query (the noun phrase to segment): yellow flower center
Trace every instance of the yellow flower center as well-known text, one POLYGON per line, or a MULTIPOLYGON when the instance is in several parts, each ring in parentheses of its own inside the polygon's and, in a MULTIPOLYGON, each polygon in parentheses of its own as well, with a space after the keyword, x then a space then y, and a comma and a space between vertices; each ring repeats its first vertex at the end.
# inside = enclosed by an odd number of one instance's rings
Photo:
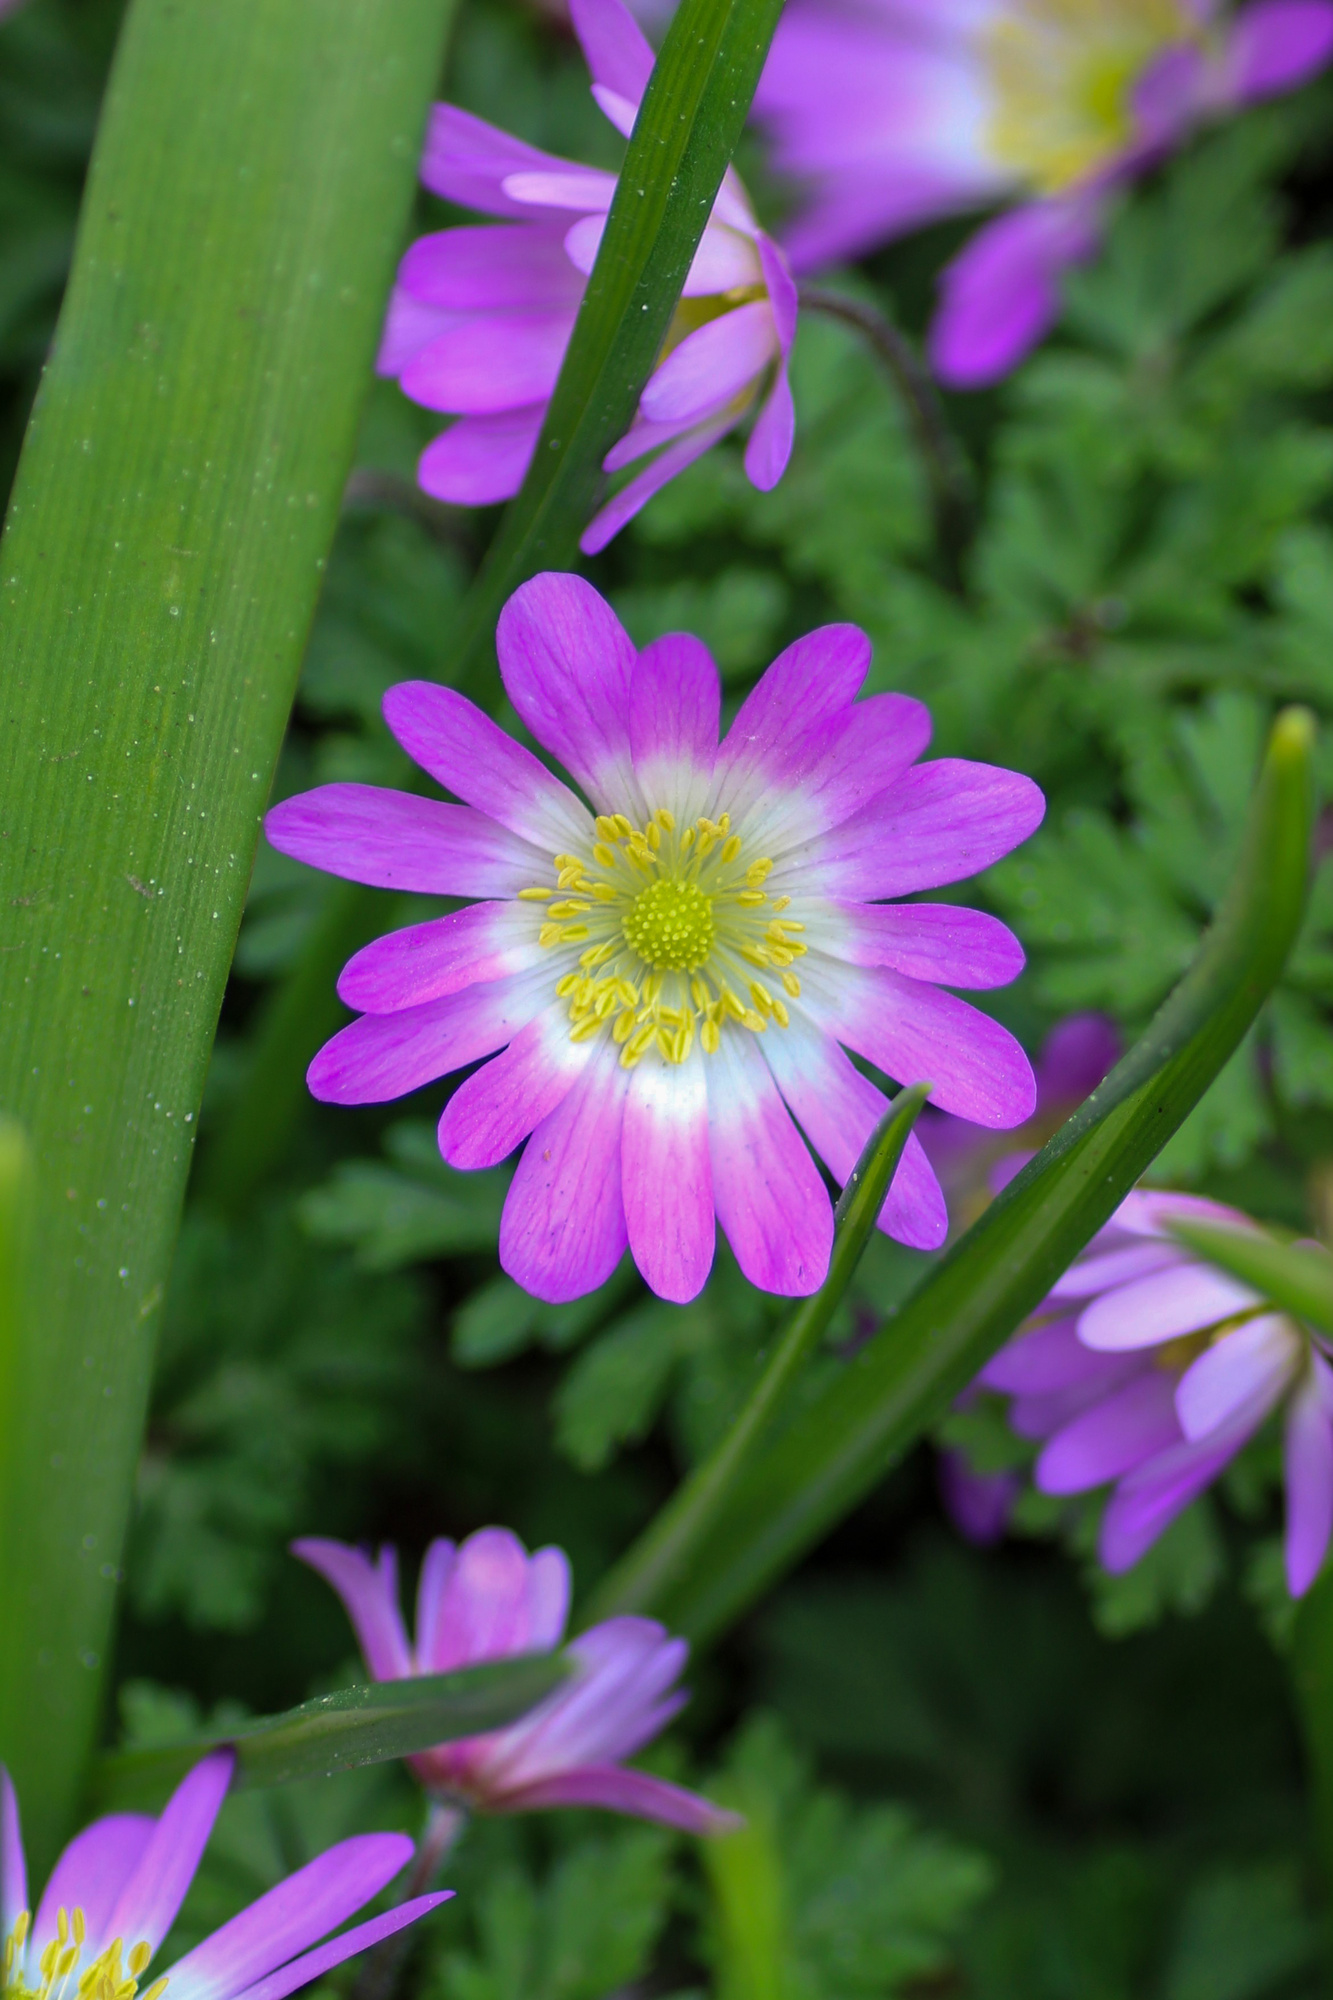
MULTIPOLYGON (((145 1939, 137 1943, 123 1960, 124 1940, 117 1938, 81 1972, 79 1962, 86 1936, 86 1920, 83 1908, 75 1907, 71 1913, 61 1906, 57 1915, 57 1934, 45 1946, 38 1961, 39 1985, 29 1987, 19 1962, 30 1930, 30 1913, 22 1911, 0 1955, 0 1993, 8 2000, 136 2000, 139 1979, 151 1960, 152 1947, 145 1939)), ((141 2000, 160 2000, 169 1982, 162 1976, 147 1989, 141 2000)))
POLYGON ((519 892, 522 899, 547 904, 538 940, 548 950, 579 945, 578 969, 565 972, 556 983, 556 995, 568 1002, 571 1040, 585 1042, 607 1029, 621 1050, 621 1064, 630 1069, 653 1048, 668 1063, 684 1063, 697 1041, 705 1054, 715 1053, 728 1021, 756 1033, 790 1024, 785 998, 800 996, 800 981, 790 967, 807 951, 799 936, 805 925, 783 915, 791 898, 769 896, 764 886, 774 864, 768 856, 748 859, 726 813, 716 822, 704 816, 681 830, 670 812, 661 808, 640 829, 622 814, 598 816, 588 853, 555 855, 556 889, 535 886, 519 892))
POLYGON ((994 102, 987 143, 995 156, 1041 193, 1056 193, 1086 177, 1122 149, 1134 137, 1133 92, 1144 70, 1167 48, 1200 38, 1200 27, 1181 0, 1021 0, 982 31, 980 47, 994 102))

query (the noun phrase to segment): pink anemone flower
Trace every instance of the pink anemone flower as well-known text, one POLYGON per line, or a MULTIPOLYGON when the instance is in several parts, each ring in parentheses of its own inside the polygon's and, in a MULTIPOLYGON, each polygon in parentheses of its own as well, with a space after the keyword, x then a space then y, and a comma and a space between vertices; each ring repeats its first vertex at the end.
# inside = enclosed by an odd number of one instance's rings
POLYGON ((985 225, 943 273, 941 305, 931 335, 932 362, 942 379, 958 388, 985 385, 1005 375, 1047 332, 1058 314, 1060 274, 1095 254, 1116 190, 1184 140, 1201 122, 1298 85, 1324 66, 1333 50, 1333 7, 1328 0, 1259 0, 1234 12, 1215 0, 789 0, 756 99, 757 116, 773 138, 775 164, 808 192, 783 241, 796 271, 867 253, 905 231, 948 215, 1003 202, 1009 210, 985 225))
MULTIPOLYGON (((418 239, 402 260, 378 366, 415 402, 458 418, 424 453, 417 475, 425 492, 465 506, 501 501, 517 492, 528 469, 599 245, 618 177, 540 152, 463 111, 443 104, 434 112, 421 172, 426 186, 447 199, 505 220, 498 225, 453 228, 418 239)), ((658 364, 643 391, 635 422, 604 460, 609 473, 649 460, 597 515, 581 539, 585 554, 600 551, 656 491, 759 407, 744 455, 747 474, 760 491, 776 485, 790 457, 795 419, 786 366, 798 316, 796 293, 782 253, 758 226, 740 180, 729 168, 699 245, 658 364)), ((654 62, 652 50, 620 0, 573 0, 573 20, 594 80, 593 95, 616 129, 628 137, 654 62)))
POLYGON ((1174 1240, 1168 1226, 1175 1217, 1253 1229, 1246 1216, 1201 1197, 1136 1191, 1057 1283, 1026 1328, 982 1370, 978 1384, 1011 1397, 1007 1419, 1017 1434, 1043 1444, 1033 1474, 1038 1489, 1051 1494, 1075 1494, 1115 1481, 1101 1527, 1099 1558, 1112 1573, 1131 1568, 1185 1507, 1221 1473, 1274 1409, 1285 1404, 1286 1574, 1292 1596, 1303 1595, 1319 1572, 1333 1526, 1333 1378, 1322 1339, 1260 1295, 1174 1240))
MULTIPOLYGON (((82 2000, 132 2000, 170 1930, 200 1861, 231 1778, 233 1753, 219 1750, 189 1772, 158 1818, 120 1813, 97 1819, 73 1839, 58 1860, 32 1918, 15 1788, 0 1765, 0 1989, 8 2000, 45 2000, 75 1990, 82 2000)), ((413 1856, 413 1843, 401 1834, 371 1833, 344 1840, 281 1882, 180 1958, 148 1986, 141 2000, 156 2000, 169 1987, 173 2000, 279 2000, 323 1976, 342 1961, 401 1930, 452 1895, 449 1891, 423 1895, 317 1944, 386 1887, 413 1856)))
MULTIPOLYGON (((654 1739, 687 1701, 675 1685, 688 1657, 688 1645, 645 1617, 618 1617, 594 1626, 567 1647, 577 1670, 574 1679, 509 1728, 439 1746, 407 1760, 422 1785, 439 1801, 493 1814, 576 1806, 601 1807, 701 1835, 727 1831, 740 1821, 696 1794, 646 1773, 624 1768, 624 1760, 654 1739)), ((376 1561, 336 1541, 312 1538, 293 1543, 293 1553, 319 1572, 338 1592, 356 1631, 367 1666, 376 1681, 443 1672, 523 1653, 549 1651, 560 1643, 569 1613, 569 1561, 560 1549, 550 1546, 529 1556, 511 1532, 492 1528, 478 1531, 458 1546, 444 1538, 431 1543, 423 1562, 417 1596, 415 1645, 409 1638, 401 1616, 395 1551, 385 1546, 376 1561)))
MULTIPOLYGON (((834 1224, 829 1194, 793 1118, 838 1181, 845 1181, 887 1102, 842 1044, 904 1085, 927 1080, 940 1106, 993 1130, 1022 1124, 1036 1102, 1031 1065, 1007 1030, 941 988, 997 987, 1022 969, 1022 948, 997 919, 953 905, 887 902, 982 870, 1031 833, 1045 808, 1037 786, 1011 771, 949 758, 917 766, 930 732, 926 708, 896 693, 855 700, 870 664, 870 641, 854 626, 829 626, 793 643, 764 674, 719 747, 718 670, 698 639, 672 634, 638 653, 608 605, 578 576, 545 573, 516 591, 498 621, 497 648, 503 684, 521 720, 577 780, 591 807, 461 695, 429 682, 391 688, 384 713, 399 742, 461 805, 352 784, 330 785, 274 807, 265 828, 279 851, 357 881, 483 901, 370 943, 347 964, 338 992, 364 1014, 325 1045, 308 1073, 316 1097, 345 1105, 389 1100, 491 1055, 449 1098, 438 1129, 442 1156, 457 1168, 491 1167, 527 1141, 506 1200, 498 1245, 504 1270, 539 1298, 566 1301, 605 1282, 627 1248, 658 1295, 686 1303, 703 1288, 714 1254, 716 1217, 751 1283, 789 1297, 816 1291, 827 1273, 834 1224)), ((936 1247, 948 1229, 940 1186, 913 1137, 887 1197, 880 1225, 907 1244, 936 1247)))

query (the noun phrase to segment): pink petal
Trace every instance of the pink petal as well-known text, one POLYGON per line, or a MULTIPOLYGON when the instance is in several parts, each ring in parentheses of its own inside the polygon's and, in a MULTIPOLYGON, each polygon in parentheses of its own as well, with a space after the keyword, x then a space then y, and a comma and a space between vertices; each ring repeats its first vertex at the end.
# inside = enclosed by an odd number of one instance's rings
POLYGON ((236 1758, 229 1749, 210 1754, 194 1767, 173 1793, 143 1847, 133 1874, 124 1886, 107 1921, 107 1936, 148 1942, 156 1951, 170 1930, 195 1873, 230 1782, 236 1758))
POLYGON ((737 820, 774 790, 793 791, 817 770, 848 728, 853 702, 871 664, 871 644, 864 631, 852 624, 834 624, 819 628, 792 643, 772 662, 740 707, 717 756, 714 816, 728 810, 737 820))
POLYGON ((373 1680, 381 1681, 409 1677, 416 1671, 399 1604, 396 1551, 383 1546, 375 1564, 360 1550, 327 1538, 307 1537, 292 1542, 291 1553, 323 1576, 341 1598, 373 1680))
POLYGON ((686 1701, 683 1692, 671 1692, 689 1654, 685 1641, 670 1638, 660 1623, 640 1617, 622 1616, 598 1623, 575 1639, 567 1651, 578 1669, 577 1678, 508 1730, 488 1739, 480 1774, 492 1795, 514 1791, 589 1764, 604 1764, 630 1756, 656 1735, 686 1701))
POLYGON ((1256 1294, 1222 1272, 1200 1264, 1175 1264, 1102 1295, 1083 1311, 1078 1323, 1080 1339, 1087 1345, 1107 1352, 1151 1346, 1203 1329, 1262 1303, 1256 1294))
POLYGON ((544 969, 471 987, 442 999, 387 1015, 365 1015, 327 1041, 310 1066, 306 1079, 312 1094, 321 1101, 345 1104, 382 1103, 415 1090, 506 1045, 549 1002, 550 986, 544 969))
POLYGON ((626 523, 640 511, 654 495, 731 430, 738 419, 736 413, 726 413, 718 420, 691 428, 665 449, 645 470, 619 490, 594 517, 580 539, 580 550, 588 556, 602 551, 626 523))
POLYGON ((443 787, 527 841, 554 854, 593 837, 592 821, 581 801, 528 750, 457 691, 432 682, 402 682, 388 689, 382 705, 389 729, 409 755, 443 787))
POLYGON ((692 332, 672 350, 646 383, 639 406, 644 418, 653 423, 701 421, 715 414, 746 390, 777 355, 778 347, 771 306, 764 300, 742 305, 692 332))
POLYGON ((1182 1431, 1193 1442, 1203 1441, 1253 1407, 1265 1412, 1274 1406, 1301 1363, 1303 1348, 1295 1329, 1279 1314, 1261 1316, 1234 1329, 1204 1351, 1188 1368, 1176 1387, 1175 1400, 1182 1431))
POLYGON ((599 809, 623 811, 626 793, 633 797, 629 739, 630 683, 637 652, 608 603, 579 576, 545 572, 517 589, 501 612, 497 632, 497 648, 504 687, 520 717, 540 743, 561 761, 599 809))
MULTIPOLYGON (((637 416, 629 431, 609 451, 603 461, 603 470, 607 472, 619 471, 662 446, 693 432, 693 427, 687 422, 651 424, 637 416)), ((718 435, 723 435, 739 418, 728 414, 718 435)))
POLYGON ((903 695, 882 692, 856 701, 841 716, 830 716, 825 749, 784 803, 766 796, 763 803, 763 837, 769 852, 780 854, 851 818, 898 780, 930 742, 930 714, 923 704, 903 695))
POLYGON ((569 163, 532 147, 483 120, 450 105, 440 104, 431 113, 421 170, 421 181, 434 193, 465 208, 532 221, 530 209, 503 191, 503 181, 511 174, 525 172, 557 172, 569 170, 569 163))
POLYGON ((698 815, 706 799, 717 753, 721 690, 717 667, 703 642, 687 634, 669 634, 652 642, 639 655, 631 672, 629 738, 635 774, 650 809, 665 806, 682 823, 698 815))
POLYGON ((621 1126, 630 1073, 619 1067, 619 1051, 608 1041, 602 1044, 575 1087, 534 1131, 520 1161, 503 1210, 499 1247, 501 1267, 518 1283, 538 1298, 557 1303, 583 1296, 611 1276, 627 1245, 620 1163, 621 1126))
POLYGON ((442 1672, 436 1661, 436 1648, 442 1642, 441 1618, 447 1587, 457 1559, 457 1545, 449 1538, 435 1538, 428 1546, 419 1572, 416 1602, 414 1659, 421 1672, 442 1672))
POLYGON ((1074 1319, 1060 1319, 1019 1334, 998 1351, 981 1371, 977 1379, 983 1386, 1003 1393, 1022 1394, 1046 1393, 1089 1381, 1106 1380, 1113 1375, 1115 1363, 1087 1348, 1079 1341, 1074 1319))
POLYGON ((746 475, 757 490, 767 492, 776 486, 786 469, 793 447, 795 431, 795 411, 785 360, 779 366, 771 389, 748 441, 744 458, 746 475))
POLYGON ((727 1027, 717 1053, 710 1058, 708 1077, 710 1141, 716 1214, 745 1276, 759 1288, 785 1296, 804 1296, 818 1289, 827 1275, 832 1242, 832 1208, 822 1180, 787 1111, 763 1057, 747 1031, 727 1027))
POLYGON ((1123 1045, 1117 1025, 1108 1016, 1094 1011, 1076 1013, 1057 1024, 1047 1035, 1036 1064, 1039 1098, 1041 1104, 1078 1105, 1094 1090, 1119 1060, 1123 1045))
POLYGON ((940 1498, 953 1525, 963 1537, 978 1547, 993 1547, 1002 1540, 1023 1484, 1017 1472, 977 1473, 964 1453, 952 1449, 939 1451, 936 1466, 940 1498))
POLYGON ((452 1897, 455 1892, 447 1890, 408 1900, 385 1914, 349 1929, 318 1948, 300 1957, 239 1993, 220 1996, 220 2000, 286 2000, 287 1995, 315 1981, 356 1953, 366 1950, 414 1922, 452 1897))
POLYGON ((386 377, 397 377, 412 360, 445 333, 462 322, 464 316, 422 302, 400 285, 395 285, 390 297, 380 348, 376 360, 376 373, 386 377))
POLYGON ((554 170, 523 171, 507 176, 503 184, 505 192, 529 205, 541 208, 604 213, 609 210, 616 186, 616 176, 601 170, 563 165, 554 170))
POLYGON ((1333 7, 1320 0, 1261 0, 1240 10, 1232 23, 1226 57, 1229 92, 1240 102, 1247 103, 1296 88, 1325 67, 1333 51, 1333 7))
POLYGON ((799 297, 786 256, 781 248, 772 238, 761 232, 755 240, 784 361, 789 355, 794 342, 798 319, 799 297))
POLYGON ((516 314, 486 314, 447 331, 410 361, 400 374, 400 387, 409 398, 429 409, 449 413, 483 415, 513 412, 548 399, 554 388, 574 324, 574 311, 564 309, 516 314))
POLYGON ((622 1133, 622 1179, 630 1253, 649 1287, 658 1296, 681 1304, 691 1302, 703 1288, 712 1266, 715 1244, 713 1195, 709 1148, 708 1094, 704 1059, 696 1047, 684 1064, 668 1066, 652 1050, 631 1072, 622 1133))
POLYGON ((515 897, 520 889, 544 880, 551 858, 473 810, 368 785, 337 782, 287 800, 272 808, 264 821, 265 836, 276 850, 343 878, 400 891, 463 897, 515 897))
POLYGON ((755 243, 747 234, 721 223, 715 217, 707 225, 686 278, 682 297, 706 297, 749 288, 763 281, 763 265, 755 243))
POLYGON ((570 1581, 568 1562, 562 1551, 552 1546, 528 1555, 521 1541, 507 1529, 487 1528, 475 1532, 461 1544, 440 1597, 430 1658, 432 1671, 442 1672, 530 1651, 546 1650, 558 1642, 568 1612, 570 1581))
POLYGON ((515 311, 559 308, 576 312, 584 290, 583 277, 566 256, 560 225, 534 224, 454 228, 424 236, 412 243, 399 268, 399 284, 420 302, 455 313, 504 315, 515 311))
POLYGON ((1166 1242, 1135 1242, 1128 1246, 1093 1254, 1085 1253, 1054 1284, 1049 1295, 1053 1299, 1087 1299, 1161 1270, 1190 1262, 1190 1255, 1184 1248, 1166 1242))
POLYGON ((1036 1091, 1031 1065, 1017 1040, 993 1018, 938 988, 882 968, 845 968, 830 976, 812 960, 802 960, 802 985, 840 1039, 903 1086, 929 1081, 935 1105, 991 1129, 1009 1129, 1025 1122, 1035 1111, 1036 1091))
POLYGON ((171 1991, 182 2000, 224 2000, 267 1975, 339 1925, 381 1891, 412 1860, 413 1844, 405 1835, 374 1832, 344 1840, 286 1878, 222 1926, 171 1968, 171 1991))
POLYGON ((528 1023, 505 1049, 463 1082, 445 1107, 439 1123, 438 1140, 442 1156, 453 1167, 470 1170, 494 1166, 509 1156, 562 1101, 583 1073, 592 1055, 592 1044, 571 1042, 567 1004, 559 1001, 528 1023))
POLYGON ((955 388, 977 388, 999 381, 1035 346, 1055 322, 1061 306, 1059 281, 1065 269, 1091 257, 1100 237, 1101 219, 1097 204, 1086 199, 1041 201, 1003 215, 984 226, 944 271, 940 281, 941 303, 929 337, 932 364, 943 382, 955 388))
POLYGON ((1180 1440, 1170 1377, 1160 1370, 1148 1370, 1094 1405, 1053 1435, 1038 1460, 1032 1476, 1039 1491, 1059 1495, 1078 1493, 1117 1478, 1180 1440))
POLYGON ((29 1909, 25 1860, 21 1835, 17 1796, 7 1769, 0 1763, 0 1938, 8 1939, 21 1913, 29 1909))
POLYGON ((1032 780, 1009 770, 956 759, 940 759, 916 768, 851 819, 811 843, 807 852, 789 864, 793 878, 830 895, 857 901, 872 901, 901 896, 965 878, 986 869, 1027 838, 1040 823, 1045 811, 1044 797, 1032 780))
POLYGON ((620 0, 571 0, 570 13, 572 23, 594 82, 635 103, 642 97, 655 62, 653 51, 632 15, 620 0))
POLYGON ((1183 1443, 1170 1447, 1128 1475, 1115 1490, 1103 1516, 1099 1539, 1099 1559, 1112 1575, 1130 1569, 1193 1499, 1211 1483, 1237 1453, 1254 1427, 1249 1429, 1234 1428, 1205 1444, 1183 1443))
POLYGON ((921 904, 890 906, 845 903, 835 905, 842 928, 838 953, 855 965, 886 967, 914 979, 971 989, 991 988, 1010 983, 1026 964, 1022 947, 1006 926, 993 917, 960 906, 921 904))
POLYGON ((512 498, 519 490, 530 466, 547 409, 544 402, 489 416, 467 416, 458 419, 423 451, 416 476, 423 491, 440 501, 463 506, 486 506, 512 498))
MULTIPOLYGON (((818 1030, 798 1008, 793 1008, 787 1031, 771 1025, 763 1040, 763 1055, 784 1098, 808 1140, 838 1182, 845 1185, 873 1129, 888 1107, 888 1100, 852 1063, 836 1042, 818 1030)), ((938 1181, 914 1132, 908 1141, 878 1219, 878 1226, 895 1239, 923 1251, 941 1247, 947 1235, 948 1215, 938 1181)))
POLYGON ((599 1807, 702 1836, 714 1836, 735 1830, 744 1823, 739 1816, 716 1806, 699 1795, 651 1775, 615 1766, 592 1766, 576 1769, 505 1795, 504 1808, 510 1812, 526 1812, 561 1807, 599 1807))
MULTIPOLYGON (((87 1925, 87 1948, 93 1957, 113 1938, 108 1923, 125 1889, 136 1872, 157 1824, 153 1817, 119 1814, 99 1818, 74 1837, 62 1852, 47 1884, 29 1937, 28 1956, 33 1965, 49 1941, 57 1935, 58 1909, 82 1907, 87 1925)), ((29 1906, 25 1894, 12 1911, 13 1918, 29 1906)), ((23 1861, 21 1845, 16 1852, 20 1871, 23 1861)), ((12 1920, 3 1935, 9 1937, 12 1920)), ((17 1816, 13 1824, 17 1840, 17 1816)))
POLYGON ((392 932, 364 947, 346 965, 336 987, 343 1004, 359 1012, 388 1014, 446 996, 474 984, 497 980, 526 971, 542 963, 546 955, 537 940, 541 906, 516 902, 486 902, 469 905, 446 916, 392 932))
POLYGON ((1285 1561, 1288 1589, 1293 1597, 1302 1596, 1313 1583, 1323 1563, 1333 1525, 1333 1429, 1327 1404, 1333 1381, 1326 1363, 1317 1355, 1311 1355, 1312 1367, 1292 1400, 1285 1426, 1285 1466, 1286 1506, 1285 1561))

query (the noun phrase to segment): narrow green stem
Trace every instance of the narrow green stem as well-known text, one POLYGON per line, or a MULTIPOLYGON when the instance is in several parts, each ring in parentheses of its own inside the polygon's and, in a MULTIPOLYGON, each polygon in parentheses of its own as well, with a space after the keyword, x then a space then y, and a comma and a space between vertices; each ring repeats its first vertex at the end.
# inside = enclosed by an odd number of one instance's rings
POLYGON ((1329 1986, 1333 1992, 1333 1572, 1325 1570, 1298 1609, 1294 1636, 1293 1681, 1306 1750, 1311 1810, 1325 1874, 1325 1901, 1324 1922, 1329 1986))
POLYGON ((795 1309, 740 1416, 712 1455, 698 1467, 597 1592, 587 1620, 643 1610, 685 1574, 739 1476, 766 1435, 819 1344, 855 1272, 916 1119, 929 1096, 929 1085, 920 1085, 899 1094, 871 1136, 836 1206, 834 1242, 828 1275, 822 1287, 795 1309))
POLYGON ((886 314, 870 304, 818 285, 801 285, 799 300, 804 310, 820 312, 852 327, 865 339, 882 362, 900 396, 930 490, 937 548, 948 588, 960 596, 965 591, 964 562, 975 531, 972 471, 946 418, 936 387, 909 340, 886 314))

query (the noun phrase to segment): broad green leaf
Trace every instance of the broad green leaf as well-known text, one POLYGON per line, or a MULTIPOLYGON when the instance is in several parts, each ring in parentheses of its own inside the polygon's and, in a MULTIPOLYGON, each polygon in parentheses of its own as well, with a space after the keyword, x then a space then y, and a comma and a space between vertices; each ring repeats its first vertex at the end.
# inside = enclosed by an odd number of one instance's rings
POLYGON ((36 1164, 32 1257, 41 1275, 39 1334, 20 1384, 24 1421, 0 1534, 0 1752, 16 1777, 39 1875, 69 1825, 94 1725, 154 1337, 209 1054, 258 830, 345 482, 442 47, 446 0, 133 0, 124 24, 93 158, 70 284, 26 440, 3 541, 6 719, 0 766, 7 838, 1 845, 0 1100, 28 1128, 36 1164))
POLYGON ((1194 965, 1138 1043, 1100 1088, 999 1197, 837 1380, 825 1388, 742 1477, 686 1575, 661 1577, 643 1605, 695 1638, 710 1636, 733 1619, 863 1497, 969 1382, 1110 1215, 1219 1072, 1277 979, 1301 924, 1309 870, 1313 722, 1306 710, 1285 710, 1272 731, 1234 881, 1194 965))
POLYGON ((1325 1334, 1333 1335, 1333 1255, 1318 1245, 1282 1243, 1266 1232, 1241 1230, 1183 1220, 1170 1224, 1171 1233, 1202 1256, 1263 1293, 1279 1307, 1307 1321, 1325 1334))
POLYGON ((17 1384, 23 1338, 29 1319, 27 1243, 32 1195, 32 1157, 24 1131, 17 1121, 0 1114, 0 1487, 2 1491, 5 1470, 19 1431, 17 1384))
POLYGON ((518 1656, 449 1673, 355 1686, 310 1701, 284 1713, 245 1724, 236 1729, 172 1744, 108 1754, 94 1768, 94 1791, 100 1809, 157 1808, 193 1765, 212 1750, 228 1745, 236 1750, 235 1788, 271 1786, 407 1756, 442 1743, 491 1731, 514 1722, 553 1692, 570 1675, 570 1663, 559 1654, 518 1656))
POLYGON ((834 1217, 835 1234, 828 1275, 821 1289, 795 1308, 747 1404, 720 1445, 695 1472, 599 1590, 590 1615, 602 1617, 640 1611, 690 1576, 740 1477, 771 1430, 823 1336, 854 1275, 914 1125, 929 1095, 928 1084, 900 1092, 872 1133, 840 1197, 834 1217))

